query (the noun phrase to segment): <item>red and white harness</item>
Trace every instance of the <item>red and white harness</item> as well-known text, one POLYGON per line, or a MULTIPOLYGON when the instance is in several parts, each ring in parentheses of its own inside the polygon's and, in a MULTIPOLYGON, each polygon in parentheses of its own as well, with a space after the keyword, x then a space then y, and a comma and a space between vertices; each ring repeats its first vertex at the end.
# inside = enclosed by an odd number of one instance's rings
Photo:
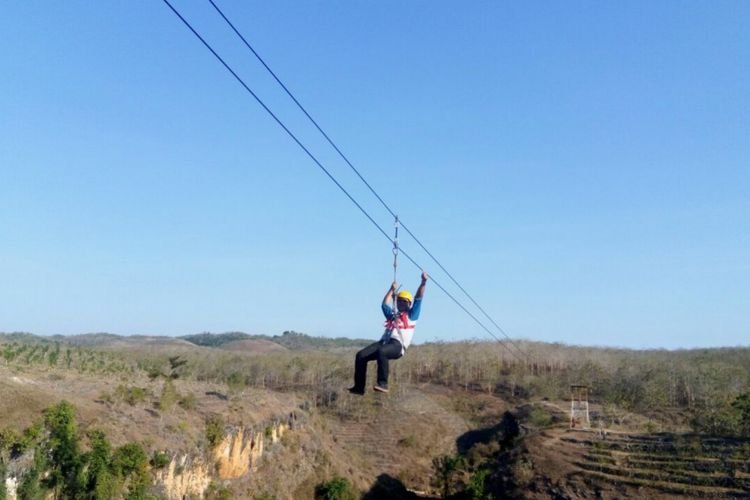
POLYGON ((385 327, 386 329, 383 336, 383 340, 392 339, 398 340, 402 346, 402 355, 411 343, 414 331, 417 321, 409 319, 408 312, 400 312, 385 321, 385 327))

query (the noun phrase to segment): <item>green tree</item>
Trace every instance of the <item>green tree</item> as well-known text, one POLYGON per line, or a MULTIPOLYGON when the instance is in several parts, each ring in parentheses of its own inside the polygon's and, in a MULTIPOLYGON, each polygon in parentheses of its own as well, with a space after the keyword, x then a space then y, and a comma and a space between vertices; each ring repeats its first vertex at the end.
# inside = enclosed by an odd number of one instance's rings
POLYGON ((132 387, 128 387, 121 384, 115 389, 115 394, 118 398, 123 400, 127 402, 130 406, 134 406, 146 400, 146 390, 142 388, 134 386, 132 387))
POLYGON ((336 476, 334 478, 326 482, 316 485, 314 498, 317 500, 354 500, 357 496, 350 483, 346 479, 336 476))
POLYGON ((112 463, 113 470, 122 478, 127 479, 128 485, 128 491, 124 498, 130 500, 138 500, 147 498, 146 491, 150 483, 148 472, 149 461, 145 451, 139 443, 129 443, 116 450, 113 456, 112 463))
POLYGON ((0 454, 6 451, 11 449, 16 442, 20 439, 17 433, 13 429, 9 428, 5 428, 0 431, 0 454))
POLYGON ((154 453, 150 463, 152 467, 156 469, 160 469, 165 467, 169 464, 171 460, 169 456, 166 452, 162 451, 158 451, 154 453))
POLYGON ((28 470, 17 490, 17 498, 25 500, 43 500, 45 497, 45 491, 41 482, 42 475, 47 465, 43 451, 37 447, 34 452, 34 459, 32 467, 28 470))
POLYGON ((43 429, 43 422, 37 422, 24 430, 20 437, 13 442, 11 451, 14 456, 23 454, 28 449, 36 445, 40 440, 43 429))
POLYGON ((246 380, 244 375, 238 372, 232 372, 227 379, 227 385, 230 391, 231 392, 238 393, 242 392, 245 388, 246 384, 246 380))
POLYGON ((180 398, 180 396, 172 380, 168 379, 164 381, 162 390, 159 401, 159 408, 163 411, 167 411, 173 408, 175 404, 180 398))
POLYGON ((440 489, 441 493, 441 497, 445 499, 449 497, 453 488, 454 478, 463 465, 463 458, 460 456, 453 456, 445 455, 433 459, 433 470, 434 476, 432 480, 432 485, 440 489))
POLYGON ((5 360, 7 364, 14 359, 15 355, 16 355, 12 346, 10 345, 5 345, 2 352, 2 355, 5 360))
POLYGON ((88 466, 87 471, 86 492, 97 500, 105 500, 115 497, 119 489, 119 482, 118 477, 112 472, 112 453, 111 446, 104 433, 97 430, 92 430, 87 433, 91 450, 86 456, 86 461, 88 466))
POLYGON ((57 363, 59 357, 60 351, 60 346, 59 342, 55 342, 55 346, 54 350, 51 350, 48 355, 48 362, 50 366, 55 366, 57 363))
POLYGON ((60 403, 47 409, 45 413, 45 424, 49 432, 48 445, 50 452, 50 472, 46 481, 48 485, 66 497, 75 498, 85 487, 81 483, 81 472, 83 463, 80 456, 74 407, 68 401, 61 401, 60 403))
POLYGON ((225 431, 225 424, 221 417, 217 415, 218 416, 213 416, 206 419, 205 428, 205 434, 211 448, 216 447, 224 439, 225 431))
POLYGON ((472 500, 489 500, 492 498, 491 494, 487 491, 486 484, 486 480, 489 474, 489 470, 483 469, 472 475, 463 493, 463 497, 472 500))
POLYGON ((719 436, 739 435, 739 424, 737 411, 728 404, 718 405, 700 406, 695 409, 691 422, 693 429, 698 432, 710 435, 719 436))

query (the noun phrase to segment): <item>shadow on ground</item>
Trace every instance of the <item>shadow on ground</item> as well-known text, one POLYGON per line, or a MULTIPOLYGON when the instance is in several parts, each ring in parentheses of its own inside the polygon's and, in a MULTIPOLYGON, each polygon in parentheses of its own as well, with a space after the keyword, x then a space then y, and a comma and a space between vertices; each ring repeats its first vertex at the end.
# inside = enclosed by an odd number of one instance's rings
POLYGON ((387 474, 380 474, 372 486, 362 497, 363 500, 378 500, 382 499, 405 500, 422 499, 427 498, 411 492, 397 479, 387 474))
POLYGON ((470 450, 475 444, 480 443, 486 444, 492 441, 496 441, 502 444, 510 443, 520 432, 520 427, 518 421, 514 415, 507 411, 503 415, 499 423, 491 427, 469 431, 459 436, 456 441, 459 454, 464 454, 470 450))

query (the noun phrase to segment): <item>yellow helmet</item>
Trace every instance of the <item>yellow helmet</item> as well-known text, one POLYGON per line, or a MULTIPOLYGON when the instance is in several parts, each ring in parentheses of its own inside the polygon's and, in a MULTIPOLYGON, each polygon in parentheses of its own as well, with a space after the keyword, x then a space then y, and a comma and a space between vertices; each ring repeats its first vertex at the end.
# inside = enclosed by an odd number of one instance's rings
POLYGON ((405 290, 400 292, 397 296, 397 299, 404 299, 408 300, 411 303, 413 303, 413 298, 412 294, 408 291, 405 290))

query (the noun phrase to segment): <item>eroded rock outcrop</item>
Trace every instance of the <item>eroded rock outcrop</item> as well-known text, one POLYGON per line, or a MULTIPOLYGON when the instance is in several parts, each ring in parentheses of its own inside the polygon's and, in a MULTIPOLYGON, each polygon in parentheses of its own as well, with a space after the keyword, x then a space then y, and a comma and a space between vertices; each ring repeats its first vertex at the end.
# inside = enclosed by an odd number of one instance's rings
POLYGON ((211 468, 202 458, 196 457, 191 457, 185 454, 173 458, 167 467, 154 473, 156 483, 162 487, 164 495, 170 499, 177 499, 188 498, 191 496, 201 496, 211 482, 211 468))
POLYGON ((264 446, 277 443, 290 428, 290 423, 283 422, 271 425, 265 428, 263 432, 255 432, 251 429, 240 427, 228 433, 223 440, 213 451, 213 456, 217 466, 218 475, 220 479, 235 479, 241 477, 250 472, 256 470, 264 451, 264 446))
POLYGON ((273 427, 272 426, 271 439, 272 443, 275 443, 279 441, 290 427, 290 425, 286 423, 280 423, 273 427))
POLYGON ((17 495, 18 479, 15 477, 6 477, 5 482, 6 496, 7 500, 17 500, 17 495))
POLYGON ((226 435, 222 442, 213 450, 213 457, 217 465, 217 473, 221 479, 235 479, 243 476, 256 467, 263 453, 264 434, 240 427, 226 435))
MULTIPOLYGON (((27 451, 20 456, 12 458, 6 462, 4 483, 5 481, 5 495, 7 500, 17 500, 18 496, 18 489, 25 475, 33 468, 35 451, 32 449, 27 451)), ((1 481, 3 476, 0 476, 1 481)))
POLYGON ((211 452, 208 458, 187 455, 179 455, 173 458, 167 468, 155 473, 156 483, 162 487, 164 495, 170 499, 180 499, 192 496, 201 497, 213 479, 223 480, 240 478, 256 470, 264 452, 270 445, 277 443, 291 427, 295 415, 291 415, 287 421, 274 423, 265 427, 260 431, 244 427, 230 428, 224 438, 211 452))

